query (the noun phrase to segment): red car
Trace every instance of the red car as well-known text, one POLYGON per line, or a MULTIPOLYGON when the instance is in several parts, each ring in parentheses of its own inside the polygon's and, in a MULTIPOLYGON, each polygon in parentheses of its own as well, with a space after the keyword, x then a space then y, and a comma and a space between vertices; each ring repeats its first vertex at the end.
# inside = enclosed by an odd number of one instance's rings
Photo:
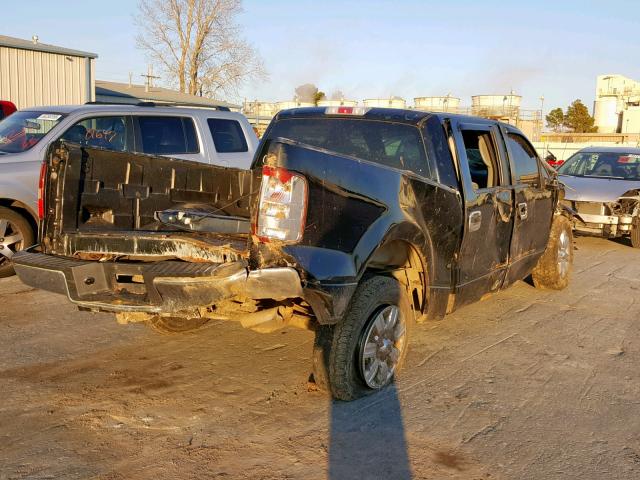
POLYGON ((8 101, 4 101, 0 100, 0 120, 4 119, 5 118, 16 111, 17 109, 15 105, 12 102, 8 101))

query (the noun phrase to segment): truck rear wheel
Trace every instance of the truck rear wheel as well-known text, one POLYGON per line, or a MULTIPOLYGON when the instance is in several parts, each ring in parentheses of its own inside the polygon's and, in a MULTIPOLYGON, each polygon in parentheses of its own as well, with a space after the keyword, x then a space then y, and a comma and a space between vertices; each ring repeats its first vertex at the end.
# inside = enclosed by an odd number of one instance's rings
POLYGON ((147 323, 149 327, 158 332, 164 334, 171 334, 182 333, 198 329, 207 324, 209 319, 196 317, 193 318, 187 317, 154 315, 147 323))
POLYGON ((402 366, 406 356, 409 337, 414 318, 405 289, 395 278, 375 276, 367 279, 358 287, 344 317, 337 325, 329 327, 320 326, 316 333, 316 341, 314 347, 314 376, 318 385, 328 387, 335 398, 348 401, 370 394, 385 387, 392 382, 394 376, 402 366))
POLYGON ((15 211, 4 207, 0 207, 0 278, 8 277, 14 274, 13 266, 11 260, 14 253, 20 250, 30 246, 34 243, 34 233, 30 224, 24 217, 15 211))
POLYGON ((573 239, 571 223, 565 216, 558 216, 553 221, 547 247, 532 273, 533 282, 536 288, 545 288, 559 290, 563 289, 568 285, 573 262, 573 239))
POLYGON ((632 228, 630 234, 630 238, 632 246, 632 247, 636 248, 640 248, 640 223, 636 223, 632 228))

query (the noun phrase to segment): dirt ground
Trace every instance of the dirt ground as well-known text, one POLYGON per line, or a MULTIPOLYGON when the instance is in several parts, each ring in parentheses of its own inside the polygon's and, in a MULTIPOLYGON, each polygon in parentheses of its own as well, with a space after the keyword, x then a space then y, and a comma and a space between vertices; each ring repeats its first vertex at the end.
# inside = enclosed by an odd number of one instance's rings
POLYGON ((406 370, 394 386, 374 396, 351 403, 333 402, 325 394, 307 389, 313 334, 293 329, 266 335, 243 329, 238 324, 221 322, 194 333, 175 336, 158 335, 143 325, 118 326, 111 315, 80 313, 61 296, 27 288, 15 278, 0 280, 0 480, 13 479, 312 479, 409 478, 464 479, 640 479, 640 300, 640 252, 625 244, 590 238, 578 238, 573 283, 563 292, 539 291, 522 281, 507 291, 459 311, 440 322, 425 323, 414 332, 406 370))

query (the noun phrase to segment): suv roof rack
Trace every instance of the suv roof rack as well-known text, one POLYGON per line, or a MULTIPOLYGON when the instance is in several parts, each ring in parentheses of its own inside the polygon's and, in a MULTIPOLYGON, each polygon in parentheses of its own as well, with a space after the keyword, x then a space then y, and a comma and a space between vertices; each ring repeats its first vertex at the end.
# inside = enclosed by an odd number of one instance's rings
POLYGON ((196 105, 185 103, 158 103, 150 101, 141 101, 134 104, 132 103, 115 102, 103 101, 91 101, 83 103, 86 105, 108 105, 127 106, 150 107, 182 107, 206 109, 212 109, 220 111, 230 111, 230 108, 225 106, 208 106, 196 105))

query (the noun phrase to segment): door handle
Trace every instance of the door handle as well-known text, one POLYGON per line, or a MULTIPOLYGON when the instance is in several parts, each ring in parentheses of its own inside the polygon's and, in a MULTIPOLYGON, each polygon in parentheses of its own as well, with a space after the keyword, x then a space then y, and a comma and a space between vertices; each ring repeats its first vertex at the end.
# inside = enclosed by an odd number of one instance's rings
POLYGON ((528 215, 528 208, 527 204, 523 202, 524 203, 518 203, 518 214, 520 219, 525 220, 527 219, 528 215))
POLYGON ((469 214, 469 230, 470 232, 474 232, 480 229, 482 219, 482 215, 481 211, 474 211, 469 214))

